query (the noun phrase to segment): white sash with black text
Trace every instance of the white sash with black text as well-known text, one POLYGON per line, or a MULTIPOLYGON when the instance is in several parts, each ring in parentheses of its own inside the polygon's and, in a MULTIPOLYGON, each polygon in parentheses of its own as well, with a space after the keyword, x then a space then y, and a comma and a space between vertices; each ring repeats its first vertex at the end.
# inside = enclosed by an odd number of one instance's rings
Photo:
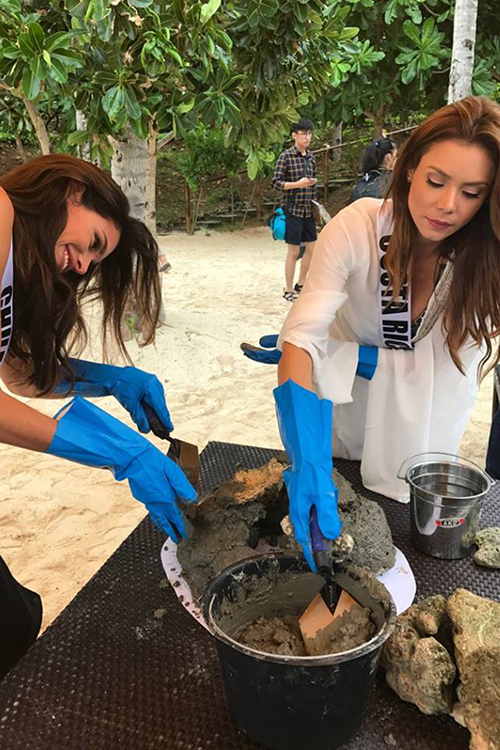
POLYGON ((411 327, 411 297, 410 288, 407 282, 403 285, 398 296, 393 300, 393 291, 385 265, 385 256, 391 235, 391 217, 385 212, 381 212, 378 217, 377 236, 379 255, 379 279, 378 290, 380 325, 381 333, 384 343, 384 347, 390 349, 413 349, 411 327))
POLYGON ((3 276, 0 285, 0 310, 1 320, 0 343, 0 364, 2 363, 8 350, 11 338, 13 326, 13 252, 11 246, 3 276))

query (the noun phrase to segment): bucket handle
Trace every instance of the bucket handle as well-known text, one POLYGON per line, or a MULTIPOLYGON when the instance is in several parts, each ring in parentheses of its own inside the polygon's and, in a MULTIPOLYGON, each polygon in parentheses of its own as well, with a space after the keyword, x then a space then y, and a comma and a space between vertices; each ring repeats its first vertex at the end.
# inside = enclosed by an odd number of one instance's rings
MULTIPOLYGON (((429 452, 425 453, 414 454, 403 461, 397 473, 397 477, 405 481, 407 480, 407 473, 410 468, 421 459, 425 456, 428 460, 431 457, 435 458, 440 457, 447 460, 452 459, 458 463, 462 458, 456 455, 452 454, 436 452, 429 452)), ((466 460, 469 464, 473 464, 478 469, 479 469, 489 482, 488 493, 498 481, 490 476, 486 470, 474 464, 474 462, 466 460)))
POLYGON ((406 459, 402 462, 400 467, 397 472, 397 478, 401 479, 406 481, 407 473, 410 467, 414 463, 415 455, 406 459))

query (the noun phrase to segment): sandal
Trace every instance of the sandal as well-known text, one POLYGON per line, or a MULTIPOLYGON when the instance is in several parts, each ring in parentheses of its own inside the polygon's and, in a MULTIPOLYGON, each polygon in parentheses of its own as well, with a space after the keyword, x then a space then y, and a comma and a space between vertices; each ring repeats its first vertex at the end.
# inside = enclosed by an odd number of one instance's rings
POLYGON ((296 283, 294 287, 294 291, 297 295, 301 292, 303 288, 303 284, 300 284, 296 283))
POLYGON ((170 262, 168 262, 166 257, 164 253, 161 253, 158 258, 158 269, 159 273, 169 273, 172 268, 172 266, 170 262))
POLYGON ((283 294, 283 298, 287 301, 292 303, 296 301, 297 297, 297 295, 295 291, 290 291, 284 290, 283 294))

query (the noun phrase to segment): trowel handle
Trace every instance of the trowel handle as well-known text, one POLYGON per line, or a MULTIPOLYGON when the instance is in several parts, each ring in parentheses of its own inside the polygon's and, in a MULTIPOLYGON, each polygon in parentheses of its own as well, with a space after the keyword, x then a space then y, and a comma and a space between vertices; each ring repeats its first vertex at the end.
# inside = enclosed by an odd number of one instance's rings
POLYGON ((327 552, 331 551, 331 542, 325 539, 321 532, 318 521, 316 507, 312 505, 310 516, 310 525, 312 549, 313 553, 322 552, 327 552))
POLYGON ((153 409, 144 401, 142 401, 141 404, 145 412, 151 429, 154 435, 161 439, 164 439, 172 442, 173 438, 172 439, 169 432, 160 421, 153 409))

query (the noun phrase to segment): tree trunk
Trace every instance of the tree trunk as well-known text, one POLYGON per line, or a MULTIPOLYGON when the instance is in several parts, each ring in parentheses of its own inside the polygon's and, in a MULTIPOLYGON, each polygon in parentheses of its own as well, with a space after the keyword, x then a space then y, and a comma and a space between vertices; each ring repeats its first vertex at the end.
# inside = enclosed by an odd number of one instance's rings
POLYGON ((373 136, 375 139, 379 138, 383 135, 384 123, 387 107, 387 103, 381 103, 376 111, 370 110, 364 110, 364 116, 372 120, 374 124, 374 129, 373 136))
POLYGON ((261 180, 258 178, 256 178, 255 202, 256 208, 256 218, 258 222, 262 221, 262 189, 263 185, 261 180))
POLYGON ((191 191, 188 183, 185 181, 185 219, 186 231, 188 235, 192 235, 194 233, 194 229, 191 210, 191 191))
POLYGON ((46 155, 51 153, 51 144, 49 135, 45 123, 39 113, 35 104, 30 100, 24 97, 21 97, 34 127, 37 139, 39 143, 42 154, 46 155))
POLYGON ((329 176, 329 171, 330 161, 329 150, 325 150, 323 156, 323 181, 324 185, 323 190, 323 198, 325 202, 328 198, 329 176))
POLYGON ((14 135, 16 146, 16 151, 19 157, 23 163, 27 161, 27 156, 24 147, 24 145, 20 137, 16 132, 14 135))
MULTIPOLYGON (((76 123, 77 131, 87 131, 88 124, 86 116, 84 114, 81 110, 76 109, 76 123)), ((78 147, 78 153, 81 158, 87 161, 91 160, 90 142, 87 142, 78 147)))
MULTIPOLYGON (((151 220, 151 214, 148 205, 148 178, 153 180, 153 185, 155 189, 155 171, 151 177, 151 161, 156 168, 156 133, 154 140, 154 161, 150 155, 150 145, 151 137, 147 140, 139 139, 130 128, 126 128, 124 132, 125 139, 119 141, 113 138, 109 138, 114 148, 111 166, 112 177, 126 194, 130 204, 130 214, 146 224, 151 220)), ((135 309, 135 305, 132 300, 124 315, 124 321, 122 325, 122 335, 126 334, 128 339, 135 337, 141 338, 142 322, 135 309)), ((158 325, 164 324, 166 317, 162 302, 159 315, 158 325)), ((155 203, 153 200, 153 221, 155 203)))
POLYGON ((139 139, 129 127, 123 130, 124 139, 119 141, 113 138, 109 138, 114 148, 111 166, 111 173, 112 177, 125 193, 129 201, 131 215, 144 222, 146 221, 146 186, 148 151, 148 140, 139 139))
POLYGON ((472 78, 474 66, 474 55, 478 4, 478 0, 456 0, 454 16, 453 43, 448 95, 448 104, 471 95, 472 78))
MULTIPOLYGON (((342 121, 333 128, 332 133, 332 145, 337 146, 342 143, 342 121)), ((335 148, 332 152, 332 156, 333 160, 337 162, 340 161, 342 154, 342 148, 335 148)))
POLYGON ((150 120, 149 127, 148 148, 148 152, 146 170, 146 177, 145 198, 146 202, 145 211, 145 222, 152 234, 156 237, 156 182, 157 160, 157 133, 152 120, 150 120))

